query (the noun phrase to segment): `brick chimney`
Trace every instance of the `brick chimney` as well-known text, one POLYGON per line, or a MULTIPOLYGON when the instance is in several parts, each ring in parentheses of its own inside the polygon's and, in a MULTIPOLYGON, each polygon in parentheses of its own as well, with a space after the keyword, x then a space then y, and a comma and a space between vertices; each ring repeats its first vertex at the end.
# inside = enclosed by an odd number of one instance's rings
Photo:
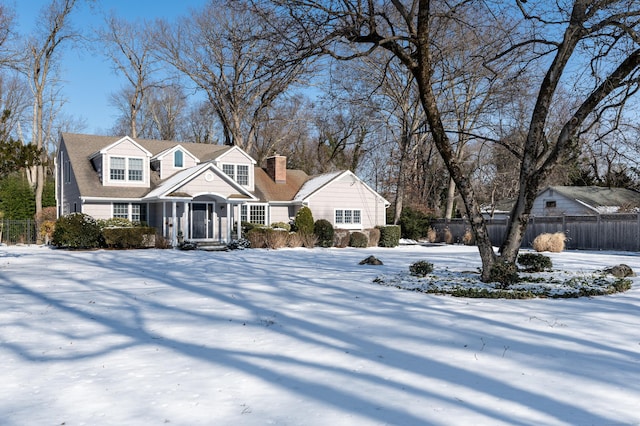
POLYGON ((267 173, 275 183, 286 183, 286 167, 287 157, 278 155, 277 154, 273 156, 266 159, 266 169, 267 173))

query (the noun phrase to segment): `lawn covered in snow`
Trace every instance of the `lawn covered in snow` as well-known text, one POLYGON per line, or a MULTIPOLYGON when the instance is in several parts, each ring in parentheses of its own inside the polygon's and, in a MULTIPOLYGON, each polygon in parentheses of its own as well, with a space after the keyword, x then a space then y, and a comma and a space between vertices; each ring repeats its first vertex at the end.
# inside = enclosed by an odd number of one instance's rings
MULTIPOLYGON (((457 298, 404 290, 373 283, 376 276, 403 273, 413 261, 429 260, 436 268, 462 272, 477 270, 481 263, 475 247, 458 246, 345 249, 295 249, 218 252, 164 250, 98 251, 67 251, 31 246, 0 248, 0 423, 4 425, 270 425, 515 425, 589 425, 640 424, 640 280, 635 278, 628 292, 590 298, 509 300, 457 298), (385 263, 381 266, 358 265, 359 261, 372 253, 385 263)), ((640 257, 637 253, 565 252, 551 255, 555 270, 587 272, 623 263, 640 273, 640 257)))

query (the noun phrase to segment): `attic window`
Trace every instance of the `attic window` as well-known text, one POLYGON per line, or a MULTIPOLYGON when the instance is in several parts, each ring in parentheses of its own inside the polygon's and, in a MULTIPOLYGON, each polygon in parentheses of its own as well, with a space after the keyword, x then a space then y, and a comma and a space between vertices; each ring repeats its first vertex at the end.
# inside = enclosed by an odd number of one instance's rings
POLYGON ((557 206, 557 204, 555 200, 551 200, 553 201, 546 201, 545 204, 545 208, 556 208, 557 206))
POLYGON ((174 167, 177 168, 182 168, 184 163, 183 162, 183 152, 179 150, 176 150, 174 153, 174 167))

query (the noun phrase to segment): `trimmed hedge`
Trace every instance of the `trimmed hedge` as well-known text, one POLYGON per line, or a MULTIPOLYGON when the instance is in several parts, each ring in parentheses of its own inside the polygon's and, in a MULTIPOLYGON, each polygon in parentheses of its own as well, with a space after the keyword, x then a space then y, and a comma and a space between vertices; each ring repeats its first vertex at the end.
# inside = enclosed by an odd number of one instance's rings
POLYGON ((120 248, 124 249, 135 248, 140 248, 155 247, 155 228, 138 226, 136 227, 120 227, 104 228, 102 233, 106 246, 112 248, 120 248))
POLYGON ((387 225, 377 227, 380 231, 380 236, 379 247, 398 247, 401 236, 401 227, 398 225, 387 225))
POLYGON ((324 219, 318 219, 314 224, 314 233, 318 239, 318 244, 322 247, 333 247, 334 229, 332 224, 328 220, 324 219))
POLYGON ((360 248, 364 248, 368 247, 368 245, 369 239, 367 235, 361 232, 357 231, 350 234, 349 242, 349 246, 351 247, 360 248))

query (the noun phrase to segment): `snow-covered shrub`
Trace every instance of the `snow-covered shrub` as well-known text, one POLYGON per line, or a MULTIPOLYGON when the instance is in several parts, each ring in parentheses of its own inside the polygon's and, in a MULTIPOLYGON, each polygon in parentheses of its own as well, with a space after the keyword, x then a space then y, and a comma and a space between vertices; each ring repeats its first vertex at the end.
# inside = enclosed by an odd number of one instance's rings
POLYGON ((537 253, 525 253, 519 255, 517 260, 520 265, 524 266, 524 270, 527 272, 542 272, 552 268, 552 263, 551 259, 547 256, 537 253))
POLYGON ((102 246, 102 235, 100 227, 95 219, 88 215, 81 213, 73 213, 60 217, 56 222, 54 231, 52 237, 52 244, 58 247, 81 249, 96 248, 102 246))
POLYGON ((334 230, 333 225, 328 220, 324 219, 320 219, 315 221, 314 226, 314 233, 318 239, 318 244, 322 247, 329 247, 333 246, 334 230))
POLYGON ((366 248, 368 245, 368 239, 367 235, 361 232, 357 231, 350 234, 349 245, 350 247, 361 248, 366 248))
POLYGON ((550 233, 544 233, 537 236, 534 240, 532 244, 534 249, 538 252, 542 252, 546 251, 551 252, 562 252, 565 248, 566 235, 562 232, 557 232, 552 234, 550 233))
POLYGON ((271 228, 279 230, 286 230, 287 232, 291 231, 291 226, 289 223, 281 222, 275 222, 270 225, 272 227, 271 228))
POLYGON ((250 243, 248 239, 244 238, 239 238, 241 239, 235 239, 228 243, 227 245, 227 249, 230 250, 242 250, 250 247, 250 243))
POLYGON ((411 275, 418 277, 423 277, 433 272, 433 264, 427 261, 417 261, 409 266, 409 270, 411 275))

